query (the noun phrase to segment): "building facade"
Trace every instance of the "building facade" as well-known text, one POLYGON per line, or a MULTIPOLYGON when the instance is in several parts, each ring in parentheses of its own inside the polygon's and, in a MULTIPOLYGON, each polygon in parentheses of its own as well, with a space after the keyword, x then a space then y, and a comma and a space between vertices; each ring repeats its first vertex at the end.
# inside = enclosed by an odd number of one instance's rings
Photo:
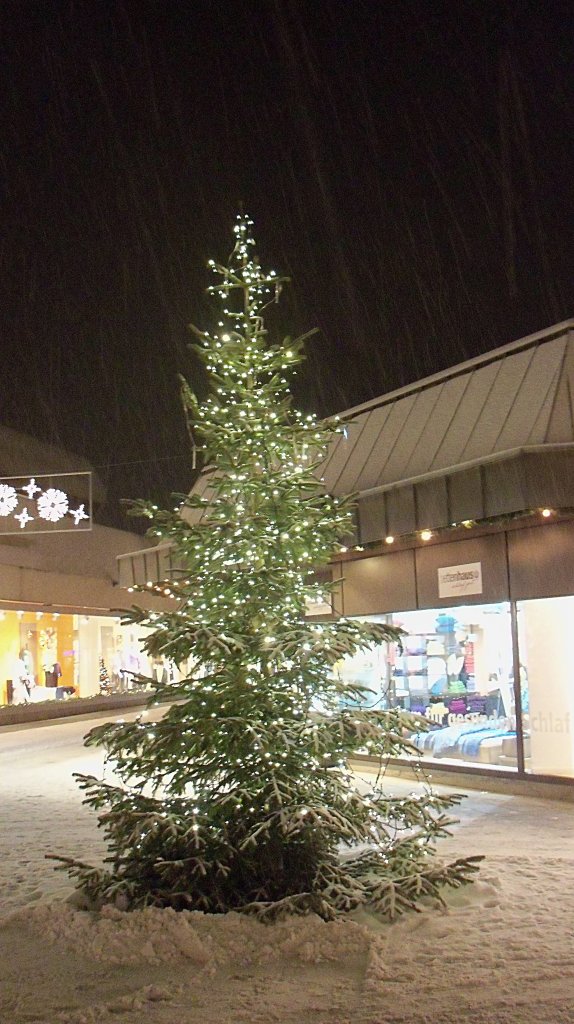
MULTIPOLYGON (((344 432, 335 438, 320 475, 329 494, 358 494, 355 529, 330 566, 335 584, 331 614, 385 621, 404 628, 404 647, 383 647, 341 662, 336 671, 364 688, 363 707, 401 707, 426 717, 428 732, 412 727, 412 746, 425 763, 465 771, 574 781, 574 672, 570 658, 574 612, 574 321, 567 321, 341 414, 344 432)), ((172 570, 168 546, 154 552, 132 553, 118 559, 121 586, 169 584, 172 570)))
POLYGON ((332 569, 340 584, 335 591, 338 614, 399 625, 405 631, 403 649, 383 647, 340 663, 338 670, 342 677, 364 686, 364 706, 385 708, 397 706, 426 716, 431 731, 413 732, 412 737, 424 760, 443 767, 517 773, 574 780, 574 679, 570 659, 574 603, 574 523, 554 510, 548 518, 539 513, 509 522, 505 526, 453 528, 426 541, 413 538, 393 542, 392 550, 345 553, 332 569))
MULTIPOLYGON (((136 672, 157 672, 159 667, 150 665, 141 646, 143 629, 121 625, 121 608, 131 604, 117 586, 117 556, 126 551, 146 548, 150 542, 133 533, 90 523, 88 529, 49 532, 49 521, 46 532, 0 532, 0 705, 41 702, 78 696, 85 697, 115 690, 124 691, 133 687, 136 672)), ((84 459, 6 428, 0 428, 0 474, 9 481, 35 473, 30 479, 33 485, 40 474, 53 474, 53 480, 69 479, 71 507, 87 501, 87 477, 96 509, 105 497, 103 486, 84 459)), ((2 510, 2 527, 8 522, 8 506, 2 510)))

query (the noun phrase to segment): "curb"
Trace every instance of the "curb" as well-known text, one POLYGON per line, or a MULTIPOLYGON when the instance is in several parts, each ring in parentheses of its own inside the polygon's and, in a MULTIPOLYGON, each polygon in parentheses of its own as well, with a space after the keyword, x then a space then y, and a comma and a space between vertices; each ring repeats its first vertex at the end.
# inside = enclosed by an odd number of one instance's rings
POLYGON ((115 695, 77 698, 56 702, 0 707, 0 728, 4 726, 23 725, 69 718, 81 715, 88 715, 110 710, 132 709, 146 706, 148 699, 152 695, 150 691, 135 694, 115 695))

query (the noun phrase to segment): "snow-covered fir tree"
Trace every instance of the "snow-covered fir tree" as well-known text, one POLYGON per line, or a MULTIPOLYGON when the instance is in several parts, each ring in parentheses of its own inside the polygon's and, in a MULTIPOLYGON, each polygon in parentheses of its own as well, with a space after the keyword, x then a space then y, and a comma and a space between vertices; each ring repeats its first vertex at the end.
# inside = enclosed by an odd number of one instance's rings
POLYGON ((153 627, 144 644, 149 654, 191 666, 178 684, 155 683, 150 705, 171 701, 159 721, 109 724, 92 729, 86 744, 104 744, 120 785, 79 775, 87 803, 97 810, 111 852, 103 870, 61 857, 81 888, 98 903, 119 899, 123 906, 151 905, 213 912, 242 911, 273 918, 283 913, 316 913, 326 919, 367 904, 391 916, 472 878, 477 857, 444 865, 434 858, 434 841, 446 832, 448 808, 459 799, 438 797, 426 789, 410 797, 392 798, 378 784, 360 793, 348 766, 353 754, 364 749, 380 760, 415 751, 406 737, 425 722, 398 709, 365 711, 356 706, 363 692, 339 679, 333 668, 340 659, 375 644, 399 641, 397 629, 340 618, 319 622, 306 618, 306 602, 319 596, 313 572, 325 567, 350 525, 352 502, 323 493, 319 469, 339 424, 301 413, 292 407, 288 381, 303 359, 304 338, 271 343, 262 313, 276 299, 286 279, 262 270, 255 253, 251 220, 240 215, 235 226, 235 245, 227 265, 209 264, 218 281, 209 290, 221 306, 214 331, 194 331, 212 389, 202 402, 185 383, 182 391, 194 437, 199 440, 209 491, 186 496, 177 510, 163 511, 141 501, 134 510, 152 519, 151 536, 170 541, 180 571, 171 582, 178 598, 173 610, 157 615, 135 608, 128 620, 153 627))

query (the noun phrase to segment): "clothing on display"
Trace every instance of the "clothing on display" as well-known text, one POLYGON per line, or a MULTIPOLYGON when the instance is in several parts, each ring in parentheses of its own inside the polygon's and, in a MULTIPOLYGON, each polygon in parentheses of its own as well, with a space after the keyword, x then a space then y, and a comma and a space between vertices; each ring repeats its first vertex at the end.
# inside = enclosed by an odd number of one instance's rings
POLYGON ((26 651, 21 649, 19 657, 15 659, 13 667, 12 684, 12 703, 17 704, 28 702, 32 690, 35 686, 35 681, 29 670, 30 660, 25 657, 26 651))
MULTIPOLYGON (((379 706, 400 708, 422 716, 430 723, 430 731, 413 734, 413 743, 427 756, 517 768, 517 734, 511 688, 501 680, 508 680, 512 665, 512 649, 509 604, 478 606, 461 606, 454 610, 420 610, 392 615, 371 617, 375 621, 384 621, 405 631, 402 648, 390 645, 380 653, 372 688, 381 695, 379 706)), ((342 679, 361 687, 374 660, 372 651, 343 660, 337 670, 342 679)), ((373 704, 373 698, 357 694, 357 703, 366 709, 373 704)))
MULTIPOLYGON (((141 626, 136 630, 125 626, 118 617, 70 613, 56 611, 0 610, 0 705, 34 703, 76 696, 81 698, 96 696, 101 692, 100 659, 112 668, 110 691, 140 689, 151 676, 151 662, 142 647, 147 628, 141 626)), ((162 658, 169 679, 174 678, 172 665, 162 658)))
POLYGON ((45 686, 52 688, 58 686, 58 681, 62 675, 62 670, 59 663, 55 662, 51 668, 45 667, 45 686))

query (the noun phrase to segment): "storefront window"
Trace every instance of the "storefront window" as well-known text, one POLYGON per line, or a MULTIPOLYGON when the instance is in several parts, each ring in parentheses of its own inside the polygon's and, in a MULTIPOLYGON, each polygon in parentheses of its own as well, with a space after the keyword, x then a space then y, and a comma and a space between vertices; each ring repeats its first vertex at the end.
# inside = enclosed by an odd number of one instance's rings
POLYGON ((574 596, 523 601, 517 603, 520 659, 520 679, 526 771, 557 776, 574 777, 574 683, 572 665, 572 625, 574 621, 574 596))
POLYGON ((517 770, 517 743, 513 680, 510 605, 475 605, 447 609, 414 611, 386 616, 370 616, 371 621, 385 621, 406 631, 402 654, 395 645, 385 646, 342 661, 336 668, 342 679, 359 683, 364 689, 363 707, 400 707, 423 715, 431 724, 430 731, 413 734, 412 739, 425 759, 517 770))
POLYGON ((161 658, 150 659, 143 649, 142 641, 146 633, 145 627, 122 625, 120 619, 108 616, 77 615, 25 611, 0 610, 0 705, 34 703, 51 700, 61 700, 146 689, 146 682, 138 679, 139 674, 161 681, 178 681, 184 670, 161 658))
POLYGON ((17 704, 46 699, 64 699, 75 694, 77 685, 77 633, 75 616, 17 611, 0 611, 0 704, 17 704))

